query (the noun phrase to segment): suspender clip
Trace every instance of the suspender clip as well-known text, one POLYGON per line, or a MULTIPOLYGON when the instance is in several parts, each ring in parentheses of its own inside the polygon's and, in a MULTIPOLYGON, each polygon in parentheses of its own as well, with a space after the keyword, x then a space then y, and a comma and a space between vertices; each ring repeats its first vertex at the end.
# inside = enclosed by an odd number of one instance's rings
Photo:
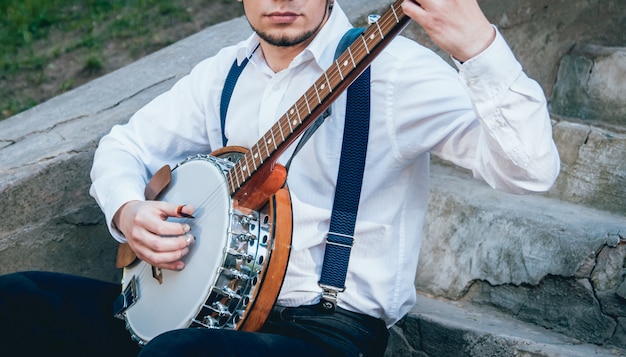
POLYGON ((337 303, 337 299, 338 293, 344 291, 345 287, 340 289, 336 287, 332 286, 325 285, 320 283, 319 286, 323 289, 322 294, 321 301, 320 301, 323 311, 330 313, 334 312, 336 308, 337 303))

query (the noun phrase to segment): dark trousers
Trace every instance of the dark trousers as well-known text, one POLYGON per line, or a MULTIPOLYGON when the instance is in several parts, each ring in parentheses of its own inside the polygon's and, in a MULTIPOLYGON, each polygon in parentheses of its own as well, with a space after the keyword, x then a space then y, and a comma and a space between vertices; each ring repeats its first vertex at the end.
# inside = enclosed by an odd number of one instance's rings
POLYGON ((0 356, 42 356, 49 355, 72 356, 135 356, 139 351, 137 344, 130 339, 123 321, 113 317, 112 302, 120 292, 120 285, 75 276, 40 272, 27 272, 0 276, 0 356))
POLYGON ((368 316, 339 309, 333 314, 324 313, 317 305, 294 308, 275 307, 260 332, 256 333, 222 329, 185 329, 166 332, 153 339, 142 349, 131 338, 122 321, 113 317, 112 303, 120 293, 121 285, 70 275, 41 272, 26 272, 0 276, 0 356, 40 356, 44 355, 87 356, 188 356, 383 356, 387 343, 388 333, 383 321, 368 316))

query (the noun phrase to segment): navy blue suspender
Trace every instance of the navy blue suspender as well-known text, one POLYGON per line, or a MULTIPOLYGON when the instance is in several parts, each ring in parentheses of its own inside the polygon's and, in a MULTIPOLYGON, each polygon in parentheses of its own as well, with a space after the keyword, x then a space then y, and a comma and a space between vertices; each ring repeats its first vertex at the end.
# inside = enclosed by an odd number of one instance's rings
POLYGON ((226 78, 221 97, 220 106, 220 114, 221 124, 222 138, 223 146, 226 146, 228 140, 225 134, 225 124, 226 116, 231 97, 238 79, 243 70, 246 66, 249 60, 246 57, 239 66, 236 60, 234 61, 226 78))
MULTIPOLYGON (((322 301, 323 308, 333 312, 337 302, 337 294, 345 289, 345 284, 350 254, 352 246, 363 177, 368 140, 370 116, 370 68, 368 67, 349 87, 347 91, 347 104, 342 146, 335 194, 329 230, 327 234, 325 252, 321 276, 319 283, 323 290, 322 301)), ((336 57, 340 54, 364 31, 360 28, 355 28, 347 32, 342 39, 337 49, 336 57)))
MULTIPOLYGON (((369 66, 349 87, 347 91, 347 104, 343 140, 337 182, 329 230, 327 235, 324 259, 319 285, 323 289, 322 306, 332 312, 336 306, 337 294, 345 289, 345 283, 352 244, 361 190, 369 132, 370 100, 370 71, 369 66)), ((248 62, 247 58, 239 66, 235 60, 226 79, 220 104, 220 110, 223 144, 226 147, 227 139, 224 131, 227 108, 239 76, 248 62)), ((363 28, 353 28, 344 35, 336 49, 335 59, 363 32, 363 28)), ((319 118, 304 134, 293 155, 320 125, 324 118, 319 118)))

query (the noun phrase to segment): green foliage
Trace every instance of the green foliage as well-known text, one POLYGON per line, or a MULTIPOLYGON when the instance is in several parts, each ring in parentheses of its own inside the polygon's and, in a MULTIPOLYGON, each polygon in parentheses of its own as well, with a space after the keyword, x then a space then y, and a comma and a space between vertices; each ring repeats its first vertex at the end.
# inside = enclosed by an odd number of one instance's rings
MULTIPOLYGON (((168 26, 174 22, 188 22, 192 17, 180 3, 166 0, 0 0, 0 119, 33 106, 33 100, 11 97, 15 88, 11 88, 11 81, 24 81, 34 78, 45 79, 47 65, 61 56, 69 56, 82 58, 83 68, 78 75, 91 76, 104 72, 105 63, 100 54, 101 50, 112 40, 133 39, 126 44, 129 54, 145 55, 144 49, 154 50, 172 42, 173 40, 150 35, 152 30, 168 26)), ((66 79, 57 92, 63 92, 73 85, 75 79, 66 79)))
POLYGON ((186 11, 165 0, 3 0, 0 4, 0 46, 4 55, 1 67, 8 67, 7 55, 12 55, 11 60, 16 60, 19 50, 47 36, 52 29, 65 33, 76 31, 84 32, 84 43, 93 46, 94 42, 101 41, 117 36, 125 36, 136 31, 144 32, 150 30, 145 25, 148 19, 152 20, 154 25, 158 25, 167 21, 166 17, 172 17, 178 20, 190 21, 190 16, 186 11), (161 19, 155 18, 154 14, 161 15, 161 19))
POLYGON ((93 54, 88 55, 85 61, 83 68, 83 72, 87 73, 88 74, 96 74, 102 71, 104 67, 104 64, 102 59, 99 55, 95 54, 91 53, 93 54))

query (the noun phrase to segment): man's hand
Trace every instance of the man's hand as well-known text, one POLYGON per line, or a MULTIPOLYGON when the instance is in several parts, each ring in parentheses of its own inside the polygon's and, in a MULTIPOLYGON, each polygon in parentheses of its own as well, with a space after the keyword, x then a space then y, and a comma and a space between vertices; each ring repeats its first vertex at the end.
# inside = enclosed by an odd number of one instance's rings
POLYGON ((459 61, 464 62, 479 54, 489 46, 495 38, 495 31, 475 0, 406 0, 403 4, 403 12, 421 25, 435 43, 441 48, 459 61))
POLYGON ((130 201, 123 205, 117 212, 113 220, 114 224, 123 234, 138 258, 156 267, 173 270, 180 270, 184 268, 184 263, 181 259, 189 252, 189 245, 196 239, 189 233, 191 229, 190 225, 185 223, 171 222, 165 221, 169 217, 175 217, 184 218, 192 216, 194 208, 190 206, 179 206, 170 203, 157 201, 130 201))

